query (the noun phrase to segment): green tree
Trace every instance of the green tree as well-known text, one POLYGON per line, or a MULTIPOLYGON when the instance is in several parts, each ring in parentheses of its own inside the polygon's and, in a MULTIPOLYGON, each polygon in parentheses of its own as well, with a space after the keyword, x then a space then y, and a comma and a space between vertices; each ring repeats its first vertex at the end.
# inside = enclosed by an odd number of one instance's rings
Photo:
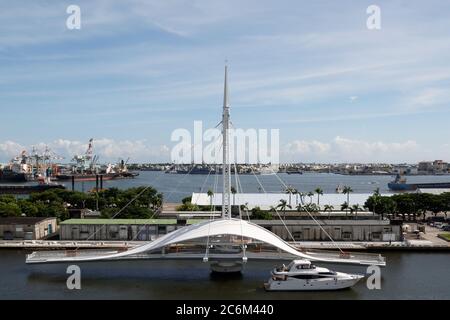
POLYGON ((287 201, 283 199, 280 199, 279 203, 276 207, 278 210, 278 208, 283 211, 283 220, 285 220, 286 209, 289 208, 291 209, 292 208, 291 205, 287 204, 287 201))
POLYGON ((355 214, 355 218, 356 217, 359 210, 361 210, 361 206, 360 208, 359 204, 354 204, 356 205, 352 205, 350 209, 352 214, 355 214))
POLYGON ((344 202, 341 206, 341 211, 345 211, 346 213, 347 216, 347 213, 349 206, 347 202, 344 202))
POLYGON ((307 195, 310 199, 310 202, 308 203, 312 203, 313 201, 314 192, 308 192, 307 195))
POLYGON ((261 210, 260 207, 255 207, 251 210, 252 214, 252 218, 258 220, 270 220, 272 219, 272 215, 269 212, 261 210))
POLYGON ((15 203, 11 202, 0 202, 0 216, 5 217, 10 217, 19 216, 21 215, 21 211, 19 206, 15 203))
POLYGON ((321 188, 317 188, 316 187, 315 192, 317 195, 317 204, 320 208, 320 196, 323 195, 323 190, 321 188))
POLYGON ((38 207, 35 204, 28 200, 22 199, 18 201, 18 204, 20 208, 22 214, 24 214, 28 217, 36 217, 39 211, 38 207))
POLYGON ((295 190, 292 186, 290 186, 286 188, 285 191, 286 194, 289 194, 289 205, 291 205, 291 198, 292 194, 296 191, 295 190))
POLYGON ((332 205, 326 204, 324 207, 324 212, 328 212, 328 214, 329 212, 328 217, 333 210, 334 210, 334 206, 332 205))
POLYGON ((210 188, 207 192, 207 196, 209 197, 210 201, 210 209, 212 212, 213 208, 213 199, 214 193, 210 188))

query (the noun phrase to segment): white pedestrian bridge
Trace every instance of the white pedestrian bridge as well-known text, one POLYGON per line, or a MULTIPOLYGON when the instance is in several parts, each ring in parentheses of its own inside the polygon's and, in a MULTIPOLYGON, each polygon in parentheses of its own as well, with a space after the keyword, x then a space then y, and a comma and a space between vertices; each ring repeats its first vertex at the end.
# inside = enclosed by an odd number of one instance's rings
POLYGON ((87 262, 92 261, 115 260, 150 259, 203 259, 203 261, 215 261, 230 260, 247 262, 247 260, 262 260, 303 258, 311 261, 322 262, 385 266, 385 260, 381 255, 371 254, 344 253, 336 251, 330 252, 307 250, 300 249, 290 244, 266 229, 251 222, 239 219, 226 219, 210 220, 178 229, 155 240, 126 250, 101 250, 37 251, 27 255, 26 264, 47 263, 87 262))

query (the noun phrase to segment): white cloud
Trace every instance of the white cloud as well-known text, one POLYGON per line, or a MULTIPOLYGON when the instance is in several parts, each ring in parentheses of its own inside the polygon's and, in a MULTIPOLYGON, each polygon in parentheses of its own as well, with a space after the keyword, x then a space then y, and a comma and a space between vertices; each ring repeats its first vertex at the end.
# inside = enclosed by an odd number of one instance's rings
POLYGON ((372 142, 336 136, 333 140, 328 142, 297 140, 291 142, 285 145, 282 151, 283 157, 290 162, 379 162, 394 162, 415 161, 421 158, 420 153, 420 147, 415 141, 411 140, 403 142, 386 142, 378 141, 372 142))
POLYGON ((420 108, 435 107, 450 102, 450 94, 448 89, 438 88, 427 88, 420 91, 416 94, 410 97, 409 100, 410 107, 415 108, 420 108))
POLYGON ((4 158, 9 159, 19 155, 25 148, 25 147, 15 142, 11 141, 0 142, 0 159, 4 158))
MULTIPOLYGON (((103 138, 99 139, 94 139, 94 154, 99 155, 99 163, 111 162, 115 162, 120 158, 125 159, 130 158, 130 162, 147 162, 168 161, 170 150, 166 145, 150 145, 144 140, 130 141, 132 140, 123 140, 119 141, 112 139, 103 138)), ((34 146, 38 152, 43 152, 47 145, 55 154, 64 158, 63 162, 70 162, 74 155, 79 154, 84 154, 88 147, 87 142, 81 141, 62 139, 58 139, 49 143, 42 142, 32 145, 24 146, 18 143, 11 141, 6 141, 0 144, 0 161, 8 161, 19 154, 23 150, 30 152, 34 146)))

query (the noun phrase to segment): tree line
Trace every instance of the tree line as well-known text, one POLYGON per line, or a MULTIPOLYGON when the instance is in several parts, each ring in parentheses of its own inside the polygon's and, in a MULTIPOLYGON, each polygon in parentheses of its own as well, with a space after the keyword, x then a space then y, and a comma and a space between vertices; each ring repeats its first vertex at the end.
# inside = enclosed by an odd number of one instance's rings
POLYGON ((377 189, 373 195, 369 197, 365 203, 364 207, 373 212, 382 216, 390 215, 396 218, 405 220, 407 216, 412 215, 413 220, 417 220, 419 218, 425 219, 427 212, 430 212, 436 215, 441 212, 447 217, 447 212, 450 211, 450 193, 435 194, 423 193, 409 193, 397 194, 390 196, 381 196, 377 189))
POLYGON ((147 218, 154 217, 162 206, 163 195, 155 189, 151 187, 137 187, 123 190, 116 188, 103 189, 98 192, 90 192, 86 193, 61 189, 48 190, 41 193, 33 193, 27 198, 17 198, 11 195, 0 195, 0 217, 7 217, 22 216, 33 217, 56 217, 61 221, 69 218, 69 209, 87 209, 100 211, 103 218, 110 218, 121 210, 117 217, 122 218, 147 218))

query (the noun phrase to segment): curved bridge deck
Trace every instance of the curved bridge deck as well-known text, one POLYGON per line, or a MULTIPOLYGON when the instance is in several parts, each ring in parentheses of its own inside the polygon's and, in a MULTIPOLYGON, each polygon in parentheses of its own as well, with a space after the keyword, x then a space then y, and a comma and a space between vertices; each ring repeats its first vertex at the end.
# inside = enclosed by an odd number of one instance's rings
MULTIPOLYGON (((205 250, 171 250, 167 252, 140 253, 114 258, 102 258, 121 252, 116 250, 92 250, 62 251, 63 250, 45 251, 36 251, 26 256, 26 264, 53 263, 84 262, 89 261, 103 261, 128 260, 145 259, 149 260, 164 259, 168 260, 171 259, 196 260, 202 261, 205 256, 205 250), (95 256, 96 260, 90 260, 95 256)), ((336 251, 332 252, 307 250, 306 253, 319 261, 327 260, 330 263, 340 263, 362 265, 372 265, 385 266, 386 262, 383 256, 377 254, 361 253, 354 252, 342 254, 336 251)), ((207 254, 208 260, 212 261, 221 260, 227 260, 242 261, 244 256, 250 261, 255 260, 292 260, 298 258, 297 256, 279 251, 265 251, 248 250, 244 253, 242 252, 217 252, 211 251, 207 254)))

